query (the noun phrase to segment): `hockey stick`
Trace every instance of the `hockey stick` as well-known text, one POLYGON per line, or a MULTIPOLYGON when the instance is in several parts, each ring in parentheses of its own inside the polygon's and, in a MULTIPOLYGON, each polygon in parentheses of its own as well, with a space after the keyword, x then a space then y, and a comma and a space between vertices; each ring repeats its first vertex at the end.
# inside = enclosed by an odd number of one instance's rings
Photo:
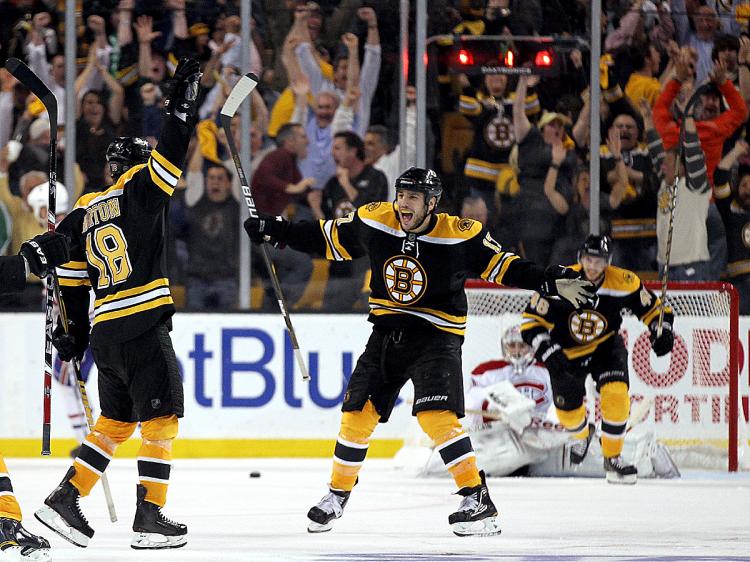
MULTIPOLYGON (((57 99, 51 91, 28 66, 17 58, 9 58, 6 62, 6 69, 35 95, 42 103, 47 111, 50 124, 48 215, 48 232, 54 232, 56 227, 56 199, 57 99)), ((53 307, 55 297, 59 304, 61 318, 66 334, 68 330, 67 317, 59 288, 59 283, 53 269, 46 279, 45 351, 43 414, 42 455, 51 455, 51 398, 53 307)), ((73 363, 90 432, 93 428, 93 418, 78 360, 74 359, 73 363)), ((102 481, 111 521, 116 522, 117 518, 106 475, 102 473, 102 481)))
MULTIPOLYGON (((50 90, 25 63, 16 58, 11 57, 6 62, 5 66, 8 71, 34 94, 41 101, 48 113, 50 126, 49 163, 49 183, 47 227, 49 232, 54 232, 56 227, 56 156, 57 134, 57 99, 50 90)), ((46 278, 45 344, 44 354, 43 404, 42 455, 51 455, 51 407, 52 351, 53 309, 56 284, 54 271, 50 271, 46 278)))
MULTIPOLYGON (((243 169, 239 155, 231 130, 231 120, 244 100, 249 97, 258 84, 258 78, 252 72, 241 77, 228 96, 220 112, 220 117, 234 163, 237 170, 246 204, 251 217, 257 217, 257 211, 247 179, 243 169)), ((266 245, 262 243, 261 248, 264 261, 270 277, 278 304, 289 334, 295 357, 304 381, 309 381, 310 378, 301 353, 295 331, 293 327, 285 298, 277 274, 266 245)))

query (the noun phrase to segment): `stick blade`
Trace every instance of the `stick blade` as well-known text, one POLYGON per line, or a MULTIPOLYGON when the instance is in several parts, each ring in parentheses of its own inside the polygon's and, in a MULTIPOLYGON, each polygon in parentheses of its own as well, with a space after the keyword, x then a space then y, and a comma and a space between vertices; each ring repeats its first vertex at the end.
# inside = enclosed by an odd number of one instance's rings
MULTIPOLYGON (((19 59, 14 57, 9 57, 5 63, 5 67, 10 73, 33 93, 42 103, 45 107, 50 117, 50 122, 57 123, 57 99, 53 93, 47 86, 24 62, 19 59)), ((51 128, 51 134, 56 135, 56 128, 51 128)))
POLYGON ((251 72, 241 77, 228 96, 220 112, 223 117, 233 117, 240 105, 252 92, 257 86, 259 82, 258 76, 251 72))

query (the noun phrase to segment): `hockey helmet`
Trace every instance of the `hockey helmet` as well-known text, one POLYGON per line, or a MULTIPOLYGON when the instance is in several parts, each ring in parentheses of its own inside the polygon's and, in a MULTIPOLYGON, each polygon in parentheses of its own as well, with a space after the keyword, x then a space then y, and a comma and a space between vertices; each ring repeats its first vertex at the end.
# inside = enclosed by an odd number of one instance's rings
POLYGON ((501 345, 504 359, 512 364, 514 374, 521 374, 534 360, 534 355, 532 347, 523 340, 519 325, 513 325, 506 330, 501 339, 501 345))
POLYGON ((596 235, 590 234, 578 250, 577 259, 579 263, 584 255, 600 257, 606 260, 609 265, 612 259, 611 242, 608 236, 604 235, 596 235))
POLYGON ((442 183, 439 177, 433 170, 415 167, 411 167, 400 175, 396 180, 395 185, 396 191, 403 190, 408 190, 421 192, 425 194, 425 202, 429 201, 430 197, 435 197, 439 200, 442 194, 442 183))
MULTIPOLYGON (((48 208, 48 200, 49 182, 44 182, 31 189, 27 197, 27 203, 32 209, 40 225, 46 226, 47 222, 46 210, 43 214, 40 210, 48 208)), ((59 181, 56 185, 56 193, 55 210, 57 215, 67 213, 69 209, 69 198, 67 188, 59 181)))
POLYGON ((107 149, 106 157, 112 177, 116 180, 131 167, 148 162, 152 149, 146 140, 138 137, 118 137, 112 141, 107 149))

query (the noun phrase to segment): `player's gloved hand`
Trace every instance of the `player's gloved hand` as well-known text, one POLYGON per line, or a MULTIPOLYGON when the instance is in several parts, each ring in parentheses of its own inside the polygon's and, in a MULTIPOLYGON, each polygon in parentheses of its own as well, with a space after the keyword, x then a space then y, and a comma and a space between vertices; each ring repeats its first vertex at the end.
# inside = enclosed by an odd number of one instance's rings
POLYGON ((540 289, 542 293, 547 296, 559 296, 568 301, 577 309, 587 304, 593 304, 596 298, 595 291, 595 284, 580 278, 580 273, 572 269, 557 265, 551 265, 544 270, 545 280, 540 289))
POLYGON ((199 83, 202 75, 198 61, 188 58, 181 58, 172 77, 164 87, 164 93, 165 99, 164 103, 165 111, 168 115, 174 115, 186 123, 193 124, 197 115, 197 102, 199 83))
POLYGON ((573 370, 571 362, 564 353, 560 345, 555 344, 550 346, 544 351, 538 354, 538 358, 542 361, 550 372, 555 375, 566 373, 571 373, 573 370))
POLYGON ((52 344, 58 350, 58 355, 62 361, 68 362, 75 358, 81 361, 89 344, 89 333, 88 326, 79 326, 68 319, 68 332, 66 334, 60 319, 52 334, 52 344))
POLYGON ((275 247, 280 248, 285 246, 290 223, 281 216, 274 216, 258 213, 257 217, 250 217, 244 223, 244 228, 253 243, 260 244, 267 242, 275 247))
POLYGON ((650 334, 649 338, 651 342, 652 348, 655 354, 660 357, 665 355, 672 351, 674 342, 674 337, 671 324, 666 322, 662 322, 662 331, 661 336, 657 336, 658 330, 658 321, 654 320, 649 326, 650 334))
POLYGON ((47 276, 57 266, 68 262, 70 258, 68 243, 66 237, 61 234, 53 232, 47 232, 22 243, 19 254, 24 257, 31 273, 41 278, 47 276))

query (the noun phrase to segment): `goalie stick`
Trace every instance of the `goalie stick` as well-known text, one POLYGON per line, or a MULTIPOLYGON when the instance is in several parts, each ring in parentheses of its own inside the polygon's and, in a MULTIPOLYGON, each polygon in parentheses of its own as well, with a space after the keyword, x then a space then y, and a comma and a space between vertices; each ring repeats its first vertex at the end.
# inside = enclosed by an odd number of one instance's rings
MULTIPOLYGON (((56 230, 56 179, 57 157, 57 122, 58 106, 56 97, 37 75, 21 60, 11 57, 5 63, 6 69, 33 94, 39 99, 46 109, 50 124, 48 203, 47 224, 49 233, 56 230)), ((64 304, 62 300, 56 275, 53 269, 46 278, 45 346, 44 362, 42 455, 51 455, 51 403, 53 314, 54 298, 58 300, 63 327, 67 334, 68 328, 64 304)), ((74 358, 73 363, 81 398, 87 418, 89 432, 93 431, 93 418, 78 360, 74 358)), ((101 479, 111 521, 116 522, 117 518, 106 474, 102 474, 101 479)))
MULTIPOLYGON (((239 155, 231 130, 231 121, 244 100, 250 96, 258 84, 258 78, 252 73, 248 73, 240 78, 229 94, 220 112, 221 123, 226 135, 232 158, 237 170, 243 194, 250 216, 257 218, 257 210, 248 181, 244 172, 239 155)), ((261 244, 261 252, 273 286, 274 292, 288 331, 296 360, 304 381, 309 381, 310 378, 301 353, 295 331, 292 324, 286 300, 283 294, 278 276, 265 244, 261 244)))

